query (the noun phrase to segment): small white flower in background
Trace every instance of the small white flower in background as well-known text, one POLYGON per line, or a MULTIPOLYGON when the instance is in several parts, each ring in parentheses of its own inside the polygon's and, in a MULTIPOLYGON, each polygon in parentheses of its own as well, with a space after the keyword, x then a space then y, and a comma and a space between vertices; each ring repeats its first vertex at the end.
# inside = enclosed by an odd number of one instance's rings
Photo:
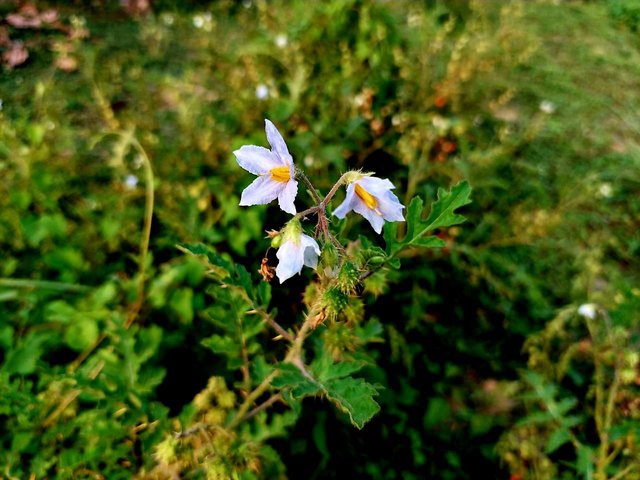
POLYGON ((612 187, 610 183, 602 183, 599 187, 599 193, 601 197, 606 198, 610 198, 613 192, 613 191, 612 187))
POLYGON ((163 23, 167 26, 169 26, 173 25, 175 20, 173 15, 169 13, 163 13, 161 17, 163 23))
POLYGON ((139 180, 137 176, 130 174, 125 177, 124 182, 123 182, 126 189, 131 190, 135 189, 138 184, 139 180))
POLYGON ((263 84, 259 84, 256 88, 255 93, 256 98, 260 99, 258 100, 263 100, 268 98, 269 96, 269 90, 267 86, 263 84))
POLYGON ((275 272, 281 284, 286 280, 301 272, 303 266, 307 266, 315 269, 318 263, 318 258, 321 252, 318 244, 313 238, 303 233, 300 223, 296 218, 288 223, 283 232, 282 237, 282 242, 276 254, 279 262, 275 272))
POLYGON ((3 101, 4 100, 0 99, 0 110, 4 109, 3 108, 3 101))
POLYGON ((197 28, 201 28, 203 27, 205 22, 204 18, 200 15, 195 15, 193 18, 193 25, 197 28))
POLYGON ((233 152, 240 167, 259 177, 243 191, 239 205, 244 206, 267 204, 277 198, 282 210, 293 215, 296 211, 294 200, 297 194, 298 183, 294 178, 294 169, 293 160, 282 137, 272 122, 266 119, 265 124, 266 136, 272 150, 257 146, 244 146, 233 152))
POLYGON ((385 221, 405 221, 402 211, 405 207, 400 203, 396 195, 390 191, 396 187, 387 179, 383 179, 358 172, 352 172, 353 175, 346 179, 348 184, 345 201, 332 213, 339 218, 343 218, 352 210, 366 218, 377 233, 381 233, 382 228, 385 221))
POLYGON ((288 43, 288 39, 286 35, 282 34, 278 34, 275 39, 275 43, 278 48, 282 48, 286 47, 288 43))
POLYGON ((555 112, 556 108, 555 104, 552 102, 547 100, 543 100, 539 105, 539 109, 543 112, 547 114, 551 114, 555 112))
POLYGON ((578 310, 578 314, 588 319, 594 319, 596 318, 597 310, 597 306, 594 304, 590 303, 588 304, 583 304, 579 306, 578 310))

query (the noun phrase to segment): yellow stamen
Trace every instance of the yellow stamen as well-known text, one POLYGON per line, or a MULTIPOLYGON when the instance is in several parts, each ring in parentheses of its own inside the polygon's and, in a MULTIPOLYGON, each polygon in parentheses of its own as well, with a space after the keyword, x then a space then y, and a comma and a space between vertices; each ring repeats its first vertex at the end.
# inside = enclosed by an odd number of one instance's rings
POLYGON ((290 170, 289 166, 283 166, 279 167, 276 167, 270 170, 271 175, 274 180, 281 182, 287 182, 291 179, 290 170))
POLYGON ((356 182, 355 187, 355 192, 358 197, 360 197, 367 207, 372 210, 378 215, 383 216, 382 212, 377 208, 378 203, 376 198, 368 192, 356 182))
POLYGON ((377 201, 374 197, 358 184, 356 182, 355 187, 355 192, 357 196, 361 198, 367 207, 371 209, 376 209, 377 201))

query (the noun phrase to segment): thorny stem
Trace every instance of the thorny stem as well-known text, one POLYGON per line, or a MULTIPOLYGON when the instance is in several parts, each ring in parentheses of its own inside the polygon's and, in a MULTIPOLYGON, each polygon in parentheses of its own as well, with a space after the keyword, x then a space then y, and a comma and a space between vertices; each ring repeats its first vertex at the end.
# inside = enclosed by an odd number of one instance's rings
POLYGON ((348 173, 344 173, 340 178, 334 185, 329 192, 322 201, 321 203, 323 210, 328 204, 336 193, 340 186, 342 186, 348 173))
POLYGON ((281 393, 276 393, 270 397, 265 401, 248 412, 245 416, 243 420, 246 420, 256 415, 260 412, 266 409, 275 403, 282 400, 282 396, 281 393))
MULTIPOLYGON (((259 313, 271 327, 275 329, 281 336, 293 343, 284 360, 284 361, 295 365, 303 375, 312 381, 316 382, 305 366, 303 358, 303 349, 304 343, 312 328, 315 312, 312 310, 308 312, 300 329, 294 337, 285 330, 266 312, 255 307, 250 313, 259 313)), ((326 239, 334 244, 340 250, 344 252, 344 248, 329 231, 325 210, 337 191, 344 183, 347 174, 343 174, 333 186, 327 195, 321 200, 317 190, 302 171, 296 169, 296 176, 302 179, 307 186, 316 206, 310 208, 296 214, 294 218, 301 218, 314 213, 318 216, 318 229, 324 234, 326 239)), ((279 372, 275 369, 253 391, 249 393, 228 425, 229 430, 235 428, 243 421, 257 414, 282 398, 281 393, 275 393, 262 403, 250 410, 255 401, 268 390, 279 372)), ((239 292, 252 304, 246 292, 239 292)))
POLYGON ((235 428, 244 418, 253 403, 264 393, 270 388, 272 382, 277 375, 277 370, 275 370, 267 376, 258 387, 251 392, 244 401, 238 410, 232 421, 228 424, 228 428, 231 429, 235 428))
POLYGON ((319 204, 321 203, 320 195, 303 171, 299 170, 296 170, 296 177, 301 178, 306 185, 312 197, 313 197, 314 203, 319 204))
POLYGON ((267 312, 261 309, 254 309, 255 312, 262 316, 262 317, 266 322, 271 327, 281 336, 286 340, 290 342, 294 342, 294 337, 287 331, 267 312))
MULTIPOLYGON (((286 356, 284 361, 295 365, 306 377, 315 382, 315 380, 307 370, 302 359, 302 349, 309 332, 312 327, 312 320, 314 316, 314 312, 310 311, 307 315, 303 324, 293 340, 293 344, 286 356)), ((255 401, 270 388, 273 381, 276 377, 279 371, 275 370, 265 378, 260 385, 253 390, 246 398, 239 408, 236 414, 228 425, 228 429, 233 429, 243 421, 250 416, 249 410, 255 401)), ((266 408, 277 400, 274 400, 266 406, 262 407, 268 400, 254 408, 254 410, 260 408, 260 410, 266 408)))
POLYGON ((299 219, 300 219, 312 214, 315 214, 319 212, 319 208, 316 206, 307 209, 298 213, 293 217, 299 219))

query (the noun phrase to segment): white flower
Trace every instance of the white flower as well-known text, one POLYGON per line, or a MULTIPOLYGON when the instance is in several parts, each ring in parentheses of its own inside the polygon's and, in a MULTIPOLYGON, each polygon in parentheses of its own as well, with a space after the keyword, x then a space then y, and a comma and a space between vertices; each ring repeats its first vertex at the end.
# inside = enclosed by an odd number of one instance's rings
POLYGON ((269 97, 269 90, 267 86, 263 84, 259 84, 256 88, 255 93, 256 97, 260 100, 263 100, 269 97))
POLYGON ((193 18, 193 25, 197 28, 201 28, 203 27, 205 22, 204 18, 200 15, 195 15, 193 18))
POLYGON ((294 202, 297 193, 298 183, 294 178, 294 169, 293 160, 282 137, 272 122, 266 119, 265 124, 266 136, 272 150, 257 146, 244 146, 233 152, 240 167, 259 177, 243 191, 239 205, 244 206, 267 204, 277 198, 281 209, 292 215, 296 213, 294 202))
POLYGON ((275 39, 275 43, 277 47, 282 48, 286 47, 288 43, 288 39, 286 35, 284 34, 278 34, 275 39))
POLYGON ((543 100, 539 105, 539 109, 543 112, 547 114, 551 114, 555 112, 556 108, 555 104, 552 102, 547 100, 543 100))
POLYGON ((405 207, 400 203, 396 195, 390 191, 395 188, 389 180, 360 174, 354 172, 353 180, 347 179, 349 183, 346 193, 346 197, 342 204, 332 213, 339 218, 343 218, 352 210, 366 218, 377 233, 381 233, 384 221, 404 221, 402 211, 405 207))
POLYGON ((588 304, 584 304, 580 305, 578 309, 578 313, 582 316, 588 319, 595 319, 597 311, 597 305, 590 303, 588 304))
POLYGON ((139 181, 138 177, 134 175, 130 174, 125 177, 124 182, 124 186, 127 190, 131 190, 135 189, 139 181))
POLYGON ((316 241, 311 237, 303 233, 299 221, 295 219, 288 223, 283 234, 283 240, 276 254, 279 262, 276 268, 276 273, 281 283, 295 275, 300 273, 304 265, 315 269, 317 266, 320 249, 316 241))
POLYGON ((613 192, 612 186, 610 183, 606 182, 600 185, 598 190, 601 197, 606 198, 610 198, 613 192))

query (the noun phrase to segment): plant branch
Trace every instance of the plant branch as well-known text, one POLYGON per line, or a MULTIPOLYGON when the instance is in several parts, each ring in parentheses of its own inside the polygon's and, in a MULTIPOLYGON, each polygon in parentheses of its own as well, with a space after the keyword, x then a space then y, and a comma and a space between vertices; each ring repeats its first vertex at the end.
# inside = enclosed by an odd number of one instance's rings
POLYGON ((264 393, 270 388, 272 382, 278 374, 278 370, 274 370, 264 379, 260 385, 249 394, 239 408, 235 416, 228 425, 229 430, 235 428, 244 418, 253 403, 264 393))
POLYGON ((282 396, 281 393, 274 394, 265 401, 251 410, 244 416, 243 420, 246 420, 256 415, 260 412, 266 409, 275 403, 282 400, 282 396))
POLYGON ((298 213, 293 217, 299 219, 300 219, 305 217, 311 214, 314 214, 319 212, 319 208, 316 206, 314 206, 298 213))
POLYGON ((37 289, 51 290, 63 292, 67 291, 76 292, 82 292, 90 290, 91 287, 83 285, 51 281, 26 279, 4 278, 0 278, 0 287, 16 288, 37 289))
POLYGON ((302 170, 296 170, 296 177, 301 178, 309 190, 315 204, 317 205, 321 203, 321 199, 319 194, 311 182, 302 170))
POLYGON ((321 204, 323 206, 323 210, 328 204, 336 193, 339 188, 339 187, 343 185, 347 175, 345 172, 333 186, 329 192, 322 201, 321 204))
POLYGON ((257 313, 265 320, 268 325, 272 328, 281 336, 285 339, 290 342, 294 342, 294 337, 287 331, 267 312, 261 309, 253 309, 257 313))

